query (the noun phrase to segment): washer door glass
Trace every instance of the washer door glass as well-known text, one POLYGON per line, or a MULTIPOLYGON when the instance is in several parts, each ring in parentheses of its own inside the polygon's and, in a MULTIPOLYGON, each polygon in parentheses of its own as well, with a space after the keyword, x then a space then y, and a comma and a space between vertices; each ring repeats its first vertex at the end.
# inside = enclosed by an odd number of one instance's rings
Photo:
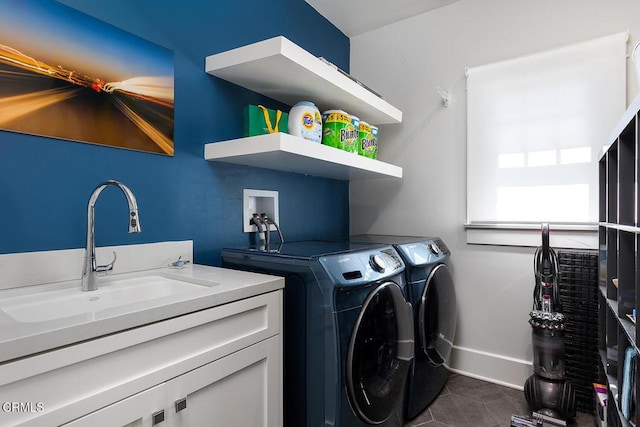
POLYGON ((451 353, 456 326, 457 313, 454 286, 452 276, 447 264, 439 264, 432 270, 427 279, 420 302, 418 313, 418 322, 420 345, 421 351, 427 356, 429 363, 435 366, 449 363, 449 358, 451 353))
POLYGON ((379 424, 387 420, 401 404, 408 372, 413 355, 413 324, 411 306, 405 299, 400 287, 392 282, 387 282, 375 289, 366 299, 360 312, 352 333, 348 350, 346 371, 349 399, 353 408, 361 419, 370 424, 379 424))

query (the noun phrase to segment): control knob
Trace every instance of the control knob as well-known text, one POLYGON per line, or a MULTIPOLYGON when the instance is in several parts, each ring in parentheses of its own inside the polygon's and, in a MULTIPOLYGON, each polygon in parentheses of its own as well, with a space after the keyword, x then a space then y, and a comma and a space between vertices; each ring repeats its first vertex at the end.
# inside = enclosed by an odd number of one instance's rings
POLYGON ((383 257, 379 254, 375 254, 370 257, 370 264, 373 269, 377 272, 381 273, 385 271, 385 263, 383 257))
POLYGON ((431 243, 430 242, 429 247, 431 251, 434 255, 438 255, 440 251, 438 247, 435 243, 431 243))

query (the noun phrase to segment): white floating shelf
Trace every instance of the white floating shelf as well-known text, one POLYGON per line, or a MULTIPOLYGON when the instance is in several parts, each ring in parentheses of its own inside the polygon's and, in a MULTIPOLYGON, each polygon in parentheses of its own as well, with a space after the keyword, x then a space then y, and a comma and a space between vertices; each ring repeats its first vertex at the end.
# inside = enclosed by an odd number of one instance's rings
POLYGON ((322 112, 331 109, 340 109, 357 116, 362 120, 375 125, 402 122, 402 112, 364 87, 343 74, 335 68, 303 49, 284 37, 280 36, 206 57, 205 72, 282 102, 291 106, 299 101, 313 101, 322 112))
POLYGON ((381 178, 385 177, 402 178, 402 168, 324 145, 312 142, 284 133, 276 133, 205 144, 204 155, 206 160, 238 164, 335 179, 346 180, 381 178))

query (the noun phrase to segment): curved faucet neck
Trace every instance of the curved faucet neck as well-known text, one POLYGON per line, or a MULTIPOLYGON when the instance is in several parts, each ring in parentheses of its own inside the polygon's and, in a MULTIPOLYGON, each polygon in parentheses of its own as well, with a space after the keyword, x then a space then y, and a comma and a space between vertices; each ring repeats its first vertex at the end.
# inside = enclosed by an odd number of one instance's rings
MULTIPOLYGON (((115 180, 107 180, 96 187, 91 194, 88 204, 87 213, 87 233, 85 255, 82 275, 81 290, 86 291, 97 290, 95 274, 100 268, 96 266, 95 241, 95 205, 98 198, 102 191, 108 186, 116 186, 122 191, 127 200, 129 212, 129 233, 138 233, 142 230, 139 223, 137 202, 135 197, 132 192, 127 186, 120 182, 115 180)), ((113 266, 112 262, 108 267, 110 270, 113 266)))

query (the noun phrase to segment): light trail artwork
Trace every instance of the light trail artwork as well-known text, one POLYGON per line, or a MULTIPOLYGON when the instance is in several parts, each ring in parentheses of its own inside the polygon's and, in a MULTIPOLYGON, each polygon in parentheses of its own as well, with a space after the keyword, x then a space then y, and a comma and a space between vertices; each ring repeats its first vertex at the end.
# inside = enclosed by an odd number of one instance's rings
POLYGON ((52 0, 3 0, 0 4, 0 131, 18 132, 168 155, 174 155, 174 64, 172 51, 140 38, 52 0))

